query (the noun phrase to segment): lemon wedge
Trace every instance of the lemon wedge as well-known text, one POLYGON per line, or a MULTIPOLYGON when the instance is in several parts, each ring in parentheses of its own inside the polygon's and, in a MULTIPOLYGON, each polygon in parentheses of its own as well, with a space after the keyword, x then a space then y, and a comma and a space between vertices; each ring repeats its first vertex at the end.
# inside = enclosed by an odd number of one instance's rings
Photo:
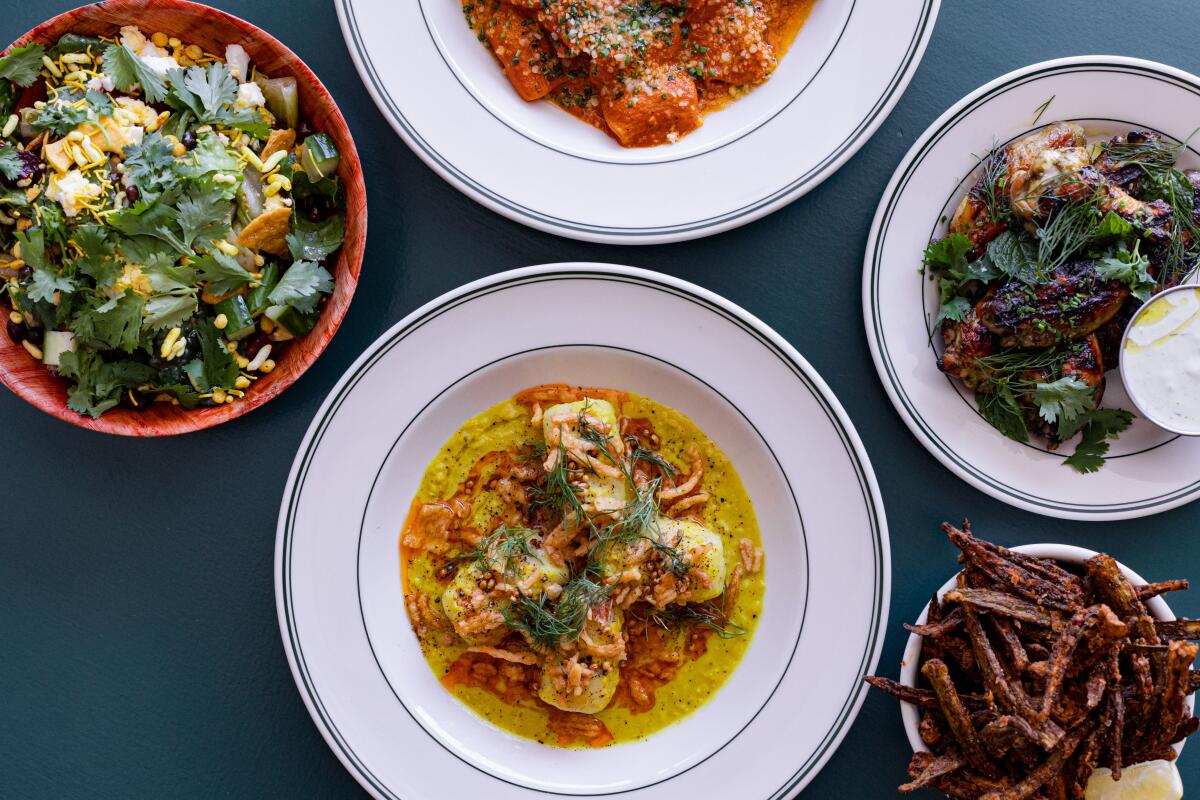
POLYGON ((1179 771, 1172 761, 1156 760, 1124 768, 1120 781, 1113 781, 1110 769, 1101 768, 1094 771, 1090 777, 1085 792, 1085 800, 1182 800, 1183 788, 1179 771))

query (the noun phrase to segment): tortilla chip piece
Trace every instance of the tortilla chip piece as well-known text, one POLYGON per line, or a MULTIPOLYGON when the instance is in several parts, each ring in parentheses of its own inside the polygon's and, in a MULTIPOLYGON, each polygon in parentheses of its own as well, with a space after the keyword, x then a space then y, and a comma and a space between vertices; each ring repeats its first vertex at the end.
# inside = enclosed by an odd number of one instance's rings
POLYGON ((264 161, 277 151, 289 151, 295 146, 296 135, 295 131, 290 129, 272 131, 260 155, 260 159, 264 161))
POLYGON ((262 213, 248 224, 239 235, 237 243, 253 250, 261 250, 277 256, 285 256, 288 252, 286 237, 290 229, 291 209, 286 206, 262 213))

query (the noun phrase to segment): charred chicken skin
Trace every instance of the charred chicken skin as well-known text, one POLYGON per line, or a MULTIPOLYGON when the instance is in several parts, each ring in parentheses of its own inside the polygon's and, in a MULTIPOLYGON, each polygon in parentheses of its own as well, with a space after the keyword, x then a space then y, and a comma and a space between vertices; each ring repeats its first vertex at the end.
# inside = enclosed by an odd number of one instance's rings
POLYGON ((998 336, 1002 346, 1028 348, 1047 347, 1065 339, 1076 339, 1089 335, 1115 316, 1129 295, 1129 287, 1122 282, 1101 280, 1092 261, 1068 261, 1054 269, 1043 282, 1033 286, 1014 280, 991 286, 976 308, 981 323, 998 336))
POLYGON ((943 324, 942 332, 945 349, 939 365, 943 372, 963 382, 965 386, 976 391, 991 391, 990 372, 979 360, 999 352, 998 338, 980 322, 977 307, 966 314, 963 322, 948 320, 943 324))

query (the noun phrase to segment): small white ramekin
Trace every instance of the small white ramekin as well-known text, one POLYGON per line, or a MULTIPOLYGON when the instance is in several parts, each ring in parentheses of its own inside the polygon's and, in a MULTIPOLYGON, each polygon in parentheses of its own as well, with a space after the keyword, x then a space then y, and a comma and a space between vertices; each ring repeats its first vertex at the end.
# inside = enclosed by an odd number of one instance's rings
POLYGON ((1134 325, 1146 310, 1158 299, 1170 294, 1181 291, 1200 291, 1200 286, 1189 283, 1185 283, 1167 289, 1156 294, 1149 299, 1136 311, 1127 324, 1121 338, 1118 353, 1118 371, 1126 393, 1131 403, 1141 415, 1146 420, 1163 429, 1180 435, 1193 437, 1200 436, 1200 431, 1194 430, 1185 430, 1173 427, 1161 421, 1148 412, 1139 401, 1136 386, 1130 383, 1127 377, 1125 369, 1126 360, 1124 356, 1127 341, 1134 325))

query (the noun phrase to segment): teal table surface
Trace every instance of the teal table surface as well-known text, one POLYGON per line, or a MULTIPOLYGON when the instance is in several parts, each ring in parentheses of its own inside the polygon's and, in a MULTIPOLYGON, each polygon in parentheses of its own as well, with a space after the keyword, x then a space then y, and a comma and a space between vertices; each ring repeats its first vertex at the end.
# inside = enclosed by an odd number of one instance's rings
MULTIPOLYGON (((262 409, 219 428, 178 438, 137 442, 81 431, 38 411, 0 390, 0 474, 0 798, 366 797, 327 748, 300 702, 279 640, 272 577, 276 516, 288 469, 307 425, 327 391, 364 347, 413 308, 462 283, 521 265, 570 260, 616 262, 654 269, 698 283, 749 309, 790 340, 830 384, 853 419, 873 461, 886 506, 893 559, 891 613, 880 671, 894 677, 906 635, 900 627, 950 573, 954 555, 938 524, 969 516, 979 533, 1005 544, 1057 541, 1107 550, 1150 579, 1200 576, 1200 505, 1130 522, 1091 524, 1055 521, 1010 508, 965 485, 926 453, 899 420, 879 384, 865 341, 860 304, 861 259, 875 205, 895 166, 912 142, 945 108, 982 83, 1027 63, 1071 54, 1116 53, 1150 58, 1200 73, 1200 8, 1191 0, 1106 8, 1109 3, 945 0, 924 62, 890 118, 847 165, 804 198, 761 221, 715 237, 669 246, 623 248, 575 242, 530 230, 479 207, 428 170, 388 127, 362 86, 343 42, 331 0, 224 0, 214 3, 274 33, 306 60, 334 94, 351 126, 365 168, 371 220, 361 282, 344 324, 320 361, 287 392, 262 409)), ((802 796, 809 798, 895 797, 909 754, 895 702, 872 694, 842 746, 802 796)), ((73 4, 67 0, 2 0, 0 39, 6 42, 73 4)), ((1200 752, 1185 752, 1181 765, 1186 784, 1200 788, 1200 752)), ((1200 616, 1200 590, 1171 599, 1179 614, 1200 616)))

